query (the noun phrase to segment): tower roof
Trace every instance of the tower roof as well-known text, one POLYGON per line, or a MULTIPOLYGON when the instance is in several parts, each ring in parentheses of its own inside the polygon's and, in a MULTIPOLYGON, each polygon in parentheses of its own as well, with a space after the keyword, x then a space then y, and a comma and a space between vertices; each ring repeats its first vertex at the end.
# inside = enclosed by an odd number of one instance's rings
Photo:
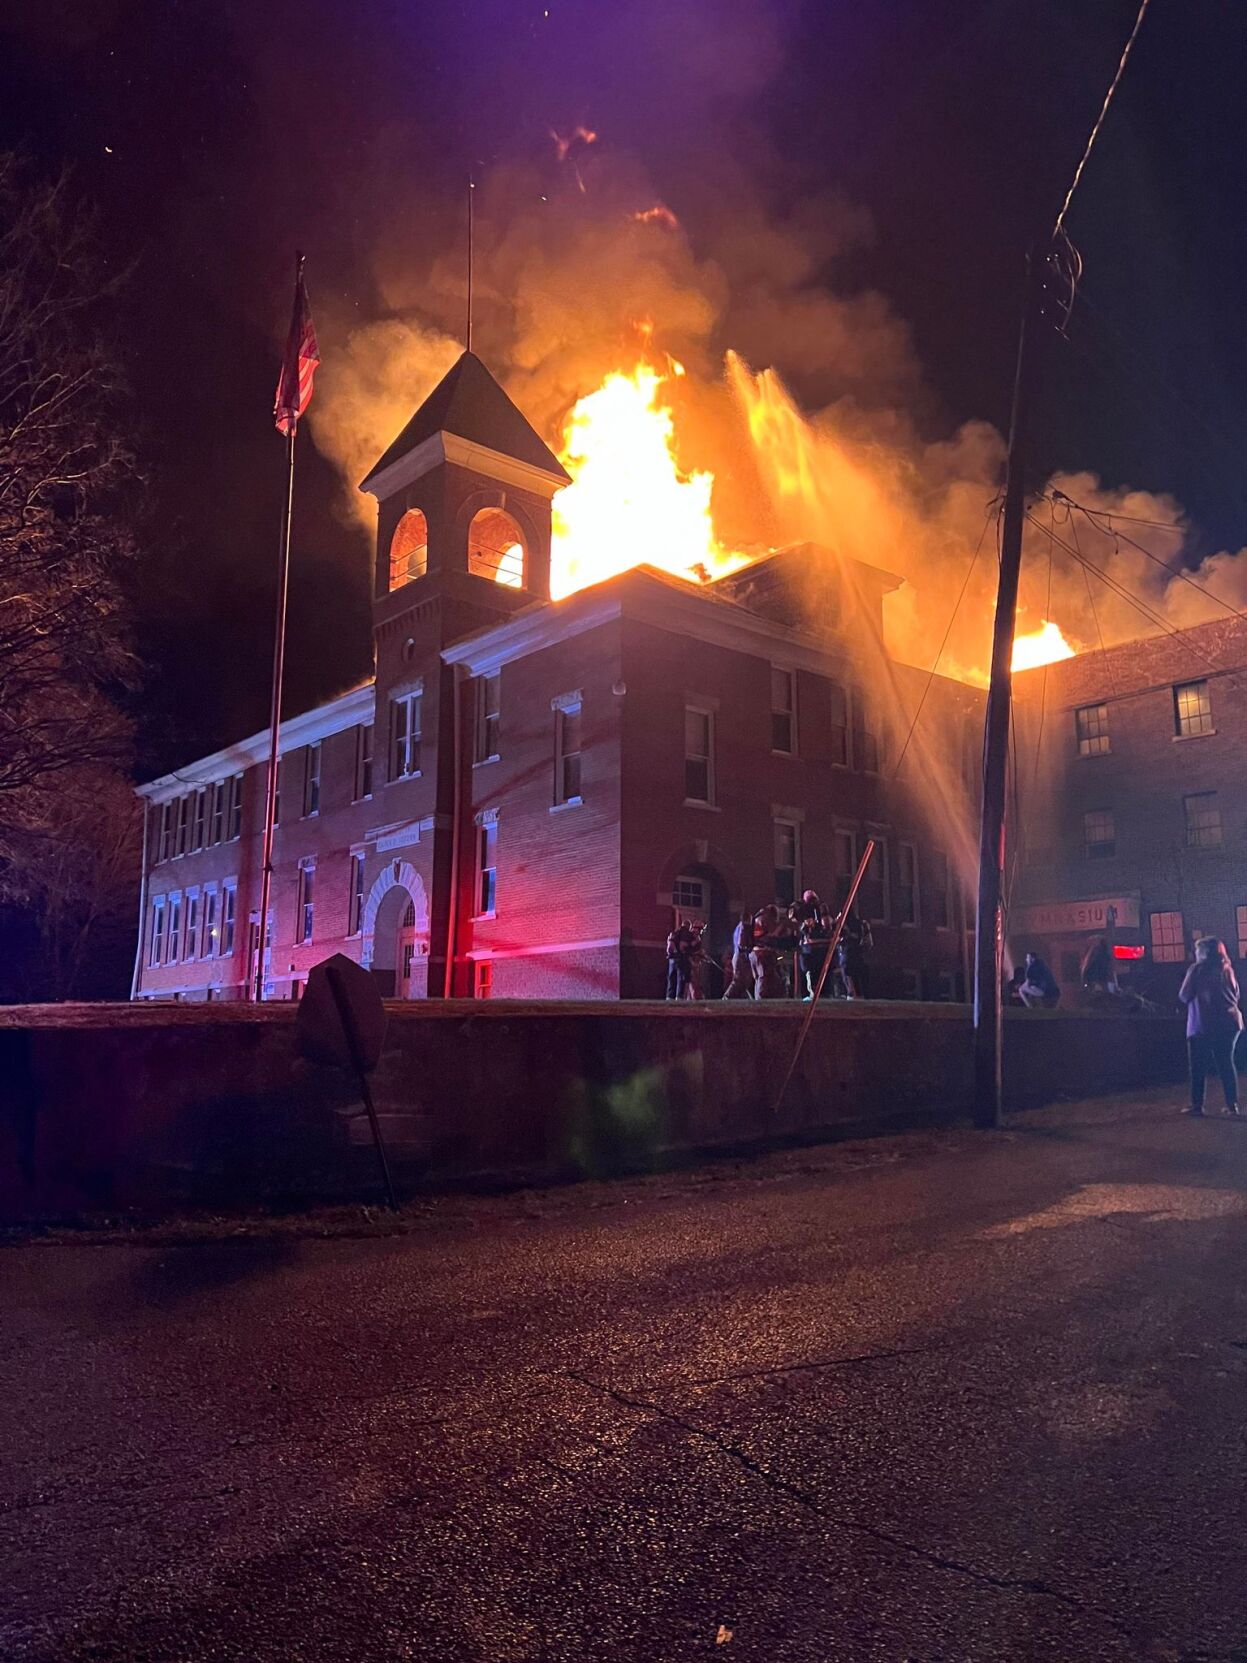
POLYGON ((440 433, 450 434, 530 465, 564 482, 571 477, 480 359, 471 351, 465 351, 361 482, 364 490, 388 467, 440 433))

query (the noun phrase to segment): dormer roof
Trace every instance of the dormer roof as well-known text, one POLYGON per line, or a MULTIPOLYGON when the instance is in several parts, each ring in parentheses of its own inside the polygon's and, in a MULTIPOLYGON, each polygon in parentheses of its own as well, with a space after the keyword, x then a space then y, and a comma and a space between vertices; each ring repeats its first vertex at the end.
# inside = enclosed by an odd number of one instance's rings
POLYGON ((380 481, 400 461, 442 436, 462 441, 465 445, 516 461, 562 484, 571 477, 480 359, 471 351, 465 351, 361 482, 360 490, 374 490, 380 481))

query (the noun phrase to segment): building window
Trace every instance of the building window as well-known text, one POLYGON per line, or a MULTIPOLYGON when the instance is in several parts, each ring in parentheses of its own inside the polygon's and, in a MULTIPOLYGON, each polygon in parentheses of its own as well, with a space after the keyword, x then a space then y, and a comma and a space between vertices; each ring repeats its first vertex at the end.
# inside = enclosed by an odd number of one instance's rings
POLYGON ((829 684, 831 707, 829 737, 830 759, 833 765, 847 766, 849 762, 849 728, 847 695, 843 686, 834 682, 829 684))
POLYGON ((1108 709, 1103 703, 1078 708, 1075 712, 1075 720, 1078 755, 1085 756, 1107 754, 1110 749, 1108 709))
POLYGON ((165 939, 165 923, 166 905, 164 897, 153 899, 152 908, 152 916, 148 960, 149 967, 157 967, 163 962, 165 939))
POLYGON ((166 861, 171 857, 173 850, 174 820, 175 805, 167 800, 160 808, 159 848, 158 857, 159 861, 166 861))
POLYGON ((1240 960, 1247 957, 1247 905, 1238 905, 1235 909, 1237 944, 1237 956, 1240 960))
POLYGON ((355 752, 353 800, 357 801, 371 798, 373 786, 373 724, 359 724, 355 730, 355 752))
POLYGON ((1181 738, 1214 732, 1209 685, 1206 679, 1173 686, 1175 734, 1181 738))
POLYGON ((490 821, 478 827, 478 862, 477 917, 493 916, 496 911, 497 881, 497 821, 490 821))
POLYGON ((203 929, 201 949, 201 956, 206 959, 217 956, 220 947, 218 924, 218 896, 216 890, 209 890, 204 894, 203 911, 203 929))
POLYGON ((886 923, 887 912, 888 866, 887 845, 881 837, 877 837, 872 855, 859 890, 857 906, 861 916, 873 922, 886 923))
POLYGON ((789 755, 796 755, 796 714, 795 707, 796 685, 795 671, 771 667, 771 747, 773 752, 789 755))
POLYGON ((581 707, 579 702, 563 706, 556 710, 555 805, 579 803, 581 799, 581 707))
POLYGON ((1189 847, 1220 847, 1222 843, 1222 824, 1221 813, 1215 792, 1205 792, 1184 796, 1186 833, 1186 842, 1189 847))
POLYGON ((836 905, 842 907, 847 898, 855 874, 857 861, 856 846, 856 833, 846 829, 836 829, 833 838, 833 858, 836 905))
POLYGON ((686 802, 705 805, 714 805, 714 716, 712 711, 688 704, 685 708, 685 758, 684 781, 686 802))
POLYGON ((523 588, 525 583, 525 548, 522 534, 516 521, 502 509, 488 508, 479 511, 471 521, 468 532, 468 570, 470 574, 483 577, 508 588, 523 588))
POLYGON ((319 809, 322 747, 319 741, 305 747, 303 794, 303 813, 305 817, 318 814, 319 809))
POLYGON ((473 757, 477 764, 497 759, 499 752, 500 673, 476 678, 475 688, 474 743, 473 757))
POLYGON ((868 772, 878 772, 880 763, 880 752, 878 736, 874 730, 874 724, 867 697, 862 689, 855 688, 851 704, 853 731, 853 756, 855 768, 868 772))
POLYGON ((389 562, 389 590, 392 591, 425 575, 428 564, 428 526, 424 513, 418 509, 409 509, 399 520, 391 539, 389 562))
POLYGON ((940 929, 950 928, 951 910, 949 891, 949 866, 947 854, 941 850, 932 850, 929 857, 931 905, 929 909, 930 923, 940 929))
POLYGON ((1180 911, 1153 912, 1150 916, 1150 928, 1153 960, 1157 962, 1184 963, 1186 958, 1183 917, 1180 911))
POLYGON ((235 885, 226 885, 222 892, 222 918, 220 952, 221 957, 232 956, 235 948, 235 939, 237 892, 235 885))
POLYGON ((390 780, 420 775, 421 752, 422 690, 415 690, 391 700, 391 753, 390 780))
POLYGON ((1087 859, 1106 859, 1115 857, 1115 826, 1112 812, 1106 810, 1086 811, 1083 816, 1084 850, 1087 859))
POLYGON ((205 844, 206 830, 207 794, 205 790, 201 790, 194 794, 194 810, 191 848, 195 851, 202 850, 205 844))
POLYGON ((691 874, 683 874, 675 880, 672 893, 672 905, 682 917, 688 916, 707 915, 705 880, 691 874))
POLYGON ((228 783, 228 836, 231 841, 236 840, 241 836, 242 818, 242 797, 243 777, 241 773, 232 776, 228 783))
POLYGON ((297 926, 297 942, 307 943, 313 940, 315 866, 310 864, 299 867, 299 875, 296 922, 297 926))
POLYGON ((180 857, 187 852, 190 826, 190 798, 183 795, 178 801, 177 808, 177 822, 175 854, 180 857))
POLYGON ((194 961, 198 955, 198 937, 200 904, 198 895, 193 894, 187 896, 186 905, 185 938, 184 958, 186 962, 194 961))
POLYGON ((215 846, 223 842, 225 833, 226 795, 226 781, 217 781, 212 788, 212 806, 209 838, 211 845, 215 846))
POLYGON ((488 999, 492 997, 493 977, 493 961, 488 959, 474 961, 474 997, 478 999, 488 999))
POLYGON ((919 921, 919 896, 918 863, 916 847, 912 843, 900 842, 897 849, 897 876, 894 896, 895 922, 900 925, 916 926, 919 921))
POLYGON ((363 853, 353 853, 350 857, 350 867, 348 907, 348 935, 354 935, 361 932, 365 893, 364 884, 365 857, 363 853))
POLYGON ((796 900, 798 892, 798 850, 799 836, 797 824, 788 820, 776 819, 773 824, 774 868, 774 897, 777 903, 785 907, 789 906, 796 900))
POLYGON ((181 949, 181 922, 182 912, 180 896, 172 896, 169 903, 168 947, 167 962, 173 964, 179 960, 181 949))

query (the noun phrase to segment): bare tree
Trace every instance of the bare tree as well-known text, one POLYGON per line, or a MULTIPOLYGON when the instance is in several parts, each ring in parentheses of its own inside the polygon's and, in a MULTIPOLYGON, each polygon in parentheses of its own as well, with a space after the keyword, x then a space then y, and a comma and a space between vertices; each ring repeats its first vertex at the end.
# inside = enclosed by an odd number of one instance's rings
POLYGON ((65 178, 51 184, 34 181, 26 165, 12 155, 0 155, 0 826, 12 797, 62 771, 125 756, 129 728, 115 699, 133 669, 124 618, 123 579, 134 549, 126 507, 135 482, 133 459, 121 433, 122 378, 101 334, 112 286, 101 278, 92 216, 74 200, 65 178))

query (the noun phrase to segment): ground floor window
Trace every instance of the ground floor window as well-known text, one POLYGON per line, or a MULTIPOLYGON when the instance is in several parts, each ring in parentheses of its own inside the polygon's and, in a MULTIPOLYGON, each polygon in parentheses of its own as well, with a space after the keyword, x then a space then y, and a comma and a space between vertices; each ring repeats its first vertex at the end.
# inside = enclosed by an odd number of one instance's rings
POLYGON ((1152 954, 1154 962, 1184 963, 1186 958, 1183 916, 1179 911, 1152 912, 1150 919, 1152 954))
POLYGON ((476 960, 474 966, 474 997, 478 999, 488 999, 492 997, 493 979, 493 960, 476 960))

